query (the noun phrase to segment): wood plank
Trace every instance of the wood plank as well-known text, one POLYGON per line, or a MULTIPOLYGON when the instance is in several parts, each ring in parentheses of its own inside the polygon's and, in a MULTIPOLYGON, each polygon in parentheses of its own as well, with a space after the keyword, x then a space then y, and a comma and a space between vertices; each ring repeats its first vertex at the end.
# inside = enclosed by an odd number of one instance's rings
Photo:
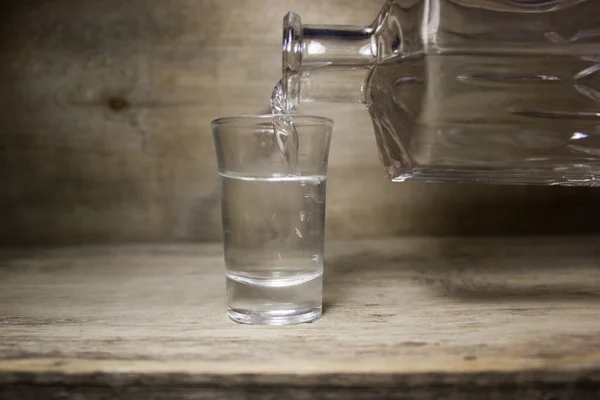
POLYGON ((79 393, 80 398, 97 399, 115 389, 124 398, 224 398, 434 398, 445 393, 451 398, 479 398, 480 391, 495 398, 592 398, 600 393, 600 240, 583 238, 463 239, 408 238, 328 242, 326 251, 325 310, 323 318, 313 323, 289 327, 261 327, 237 325, 226 318, 222 252, 220 245, 136 245, 6 250, 0 251, 0 398, 56 397, 58 393, 79 393))

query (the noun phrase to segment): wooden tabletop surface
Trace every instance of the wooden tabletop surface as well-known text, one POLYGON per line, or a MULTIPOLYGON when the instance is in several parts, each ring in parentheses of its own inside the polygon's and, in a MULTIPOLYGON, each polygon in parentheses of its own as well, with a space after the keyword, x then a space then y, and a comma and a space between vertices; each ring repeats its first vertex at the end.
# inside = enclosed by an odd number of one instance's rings
POLYGON ((378 399, 480 399, 571 399, 600 398, 600 239, 596 237, 568 238, 468 239, 408 238, 327 242, 323 317, 314 323, 285 327, 261 327, 234 324, 226 316, 222 250, 220 244, 126 245, 39 249, 6 249, 0 251, 0 399, 52 398, 187 399, 378 399))

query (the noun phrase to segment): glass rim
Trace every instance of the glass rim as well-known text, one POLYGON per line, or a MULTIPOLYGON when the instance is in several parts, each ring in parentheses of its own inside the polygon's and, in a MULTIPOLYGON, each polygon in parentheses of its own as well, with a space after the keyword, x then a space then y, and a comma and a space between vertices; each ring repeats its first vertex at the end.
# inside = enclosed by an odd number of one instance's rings
POLYGON ((331 118, 310 115, 294 114, 247 114, 249 115, 244 115, 224 117, 217 118, 211 121, 211 127, 227 125, 230 126, 245 126, 250 122, 254 121, 255 122, 270 120, 277 117, 291 118, 291 120, 305 126, 316 125, 324 125, 333 126, 334 122, 331 118), (312 124, 308 124, 305 122, 313 122, 312 124))

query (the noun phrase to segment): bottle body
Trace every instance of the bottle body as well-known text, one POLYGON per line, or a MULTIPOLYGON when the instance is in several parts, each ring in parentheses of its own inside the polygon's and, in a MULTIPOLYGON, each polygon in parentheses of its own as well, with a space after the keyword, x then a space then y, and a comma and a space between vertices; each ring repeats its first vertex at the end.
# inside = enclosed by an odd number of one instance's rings
MULTIPOLYGON (((367 87, 368 103, 384 164, 393 180, 452 181, 529 184, 597 185, 600 174, 600 3, 591 1, 547 2, 547 9, 531 9, 501 1, 433 1, 415 2, 413 11, 425 21, 420 35, 422 51, 417 44, 411 53, 399 54, 373 66, 367 87), (436 8, 434 16, 426 14, 432 7, 436 8)), ((400 24, 407 11, 395 4, 391 11, 400 24)))

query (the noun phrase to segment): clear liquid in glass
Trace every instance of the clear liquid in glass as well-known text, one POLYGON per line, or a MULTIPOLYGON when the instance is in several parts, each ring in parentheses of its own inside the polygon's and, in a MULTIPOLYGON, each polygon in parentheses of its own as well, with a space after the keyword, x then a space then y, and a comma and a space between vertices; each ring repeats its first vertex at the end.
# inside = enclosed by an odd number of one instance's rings
POLYGON ((229 316, 237 322, 270 325, 283 325, 311 321, 321 316, 322 298, 323 250, 326 181, 324 176, 280 176, 260 177, 221 173, 223 219, 227 284, 229 303, 229 316))

